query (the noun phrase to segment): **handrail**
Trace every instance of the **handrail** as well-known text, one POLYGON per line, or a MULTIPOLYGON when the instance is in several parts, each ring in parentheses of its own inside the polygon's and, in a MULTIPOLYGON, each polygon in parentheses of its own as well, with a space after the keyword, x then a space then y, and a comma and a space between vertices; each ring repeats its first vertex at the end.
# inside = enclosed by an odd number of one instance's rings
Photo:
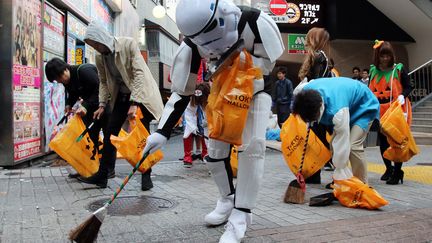
POLYGON ((422 68, 427 65, 431 63, 432 63, 432 59, 430 60, 418 67, 412 71, 407 74, 410 75, 422 68))
POLYGON ((412 71, 408 73, 411 83, 414 87, 412 91, 409 96, 412 103, 412 108, 414 109, 419 106, 423 104, 426 100, 430 100, 432 96, 432 59, 427 62, 412 71))

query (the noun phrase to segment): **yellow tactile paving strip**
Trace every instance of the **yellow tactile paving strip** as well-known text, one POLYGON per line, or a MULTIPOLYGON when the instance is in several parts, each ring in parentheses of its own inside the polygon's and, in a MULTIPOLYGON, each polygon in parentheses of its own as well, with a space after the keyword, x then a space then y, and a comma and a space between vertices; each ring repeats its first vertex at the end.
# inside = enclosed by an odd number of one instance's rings
MULTIPOLYGON (((404 180, 409 180, 417 182, 424 184, 432 185, 432 166, 409 166, 409 164, 404 164, 402 168, 404 172, 404 180)), ((369 163, 368 164, 368 171, 380 174, 383 174, 385 171, 385 167, 383 164, 369 163)))

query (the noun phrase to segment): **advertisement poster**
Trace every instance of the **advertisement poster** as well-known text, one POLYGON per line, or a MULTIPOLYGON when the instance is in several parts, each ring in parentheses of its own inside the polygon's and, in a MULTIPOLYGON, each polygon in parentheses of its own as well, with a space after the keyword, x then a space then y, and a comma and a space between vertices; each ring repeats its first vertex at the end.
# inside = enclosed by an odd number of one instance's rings
POLYGON ((288 53, 293 54, 306 54, 305 44, 306 42, 306 34, 288 34, 288 53))
POLYGON ((43 20, 44 32, 44 49, 62 56, 64 55, 64 33, 63 29, 64 23, 64 16, 56 10, 45 3, 45 8, 43 20))
POLYGON ((67 63, 71 65, 75 65, 76 63, 75 58, 76 40, 76 39, 68 35, 67 38, 67 63))
POLYGON ((74 16, 72 14, 68 13, 67 16, 67 32, 75 37, 80 40, 83 41, 87 27, 86 25, 74 16))
POLYGON ((38 0, 14 0, 13 18, 14 34, 13 83, 13 113, 14 160, 18 161, 41 153, 41 133, 40 129, 41 125, 41 74, 40 70, 41 50, 41 30, 42 26, 40 13, 41 9, 41 2, 38 0))
POLYGON ((92 4, 91 17, 92 21, 96 21, 101 25, 109 31, 107 32, 113 33, 113 20, 111 11, 104 1, 102 0, 92 0, 93 6, 92 4))
MULTIPOLYGON (((56 125, 59 120, 63 117, 65 105, 65 89, 63 85, 55 82, 51 83, 44 77, 44 115, 45 147, 45 152, 48 152, 50 149, 48 145, 55 135, 56 125)), ((64 59, 64 25, 65 19, 63 15, 53 8, 46 4, 45 5, 45 9, 43 21, 44 23, 44 45, 43 60, 48 61, 55 57, 62 59, 64 59)))
POLYGON ((65 89, 63 85, 59 83, 54 82, 52 83, 45 79, 44 82, 44 105, 45 111, 44 115, 45 143, 45 152, 47 152, 51 149, 48 146, 49 143, 54 137, 58 131, 56 125, 61 119, 64 115, 65 103, 65 89))
POLYGON ((76 56, 75 61, 76 59, 76 65, 80 65, 84 63, 85 47, 84 45, 78 45, 75 52, 76 56))
POLYGON ((74 9, 86 18, 89 18, 91 15, 91 8, 90 4, 92 0, 63 0, 63 2, 67 4, 69 6, 74 9))

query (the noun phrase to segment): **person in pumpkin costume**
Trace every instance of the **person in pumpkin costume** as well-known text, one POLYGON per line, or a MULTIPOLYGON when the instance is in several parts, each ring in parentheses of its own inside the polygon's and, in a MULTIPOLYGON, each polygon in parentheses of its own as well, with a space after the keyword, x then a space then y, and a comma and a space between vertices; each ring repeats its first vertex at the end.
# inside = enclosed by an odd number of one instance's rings
MULTIPOLYGON (((389 42, 376 40, 374 47, 374 59, 370 69, 369 87, 378 99, 380 104, 380 118, 383 116, 390 106, 391 103, 397 101, 402 105, 402 108, 406 114, 407 121, 410 126, 411 122, 411 111, 408 96, 412 90, 411 83, 408 76, 408 72, 402 63, 395 63, 395 55, 393 47, 389 42)), ((402 162, 395 162, 393 167, 391 161, 383 157, 383 154, 390 146, 385 135, 379 131, 380 150, 386 169, 385 173, 382 175, 381 180, 386 181, 386 183, 391 185, 398 184, 400 180, 403 183, 404 172, 402 170, 402 162)))

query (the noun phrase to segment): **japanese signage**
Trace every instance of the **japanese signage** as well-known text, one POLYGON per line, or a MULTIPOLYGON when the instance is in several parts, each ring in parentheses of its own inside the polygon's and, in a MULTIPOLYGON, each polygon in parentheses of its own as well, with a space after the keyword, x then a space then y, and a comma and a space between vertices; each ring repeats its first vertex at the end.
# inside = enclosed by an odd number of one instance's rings
POLYGON ((63 0, 65 3, 80 14, 84 16, 85 18, 89 18, 91 15, 91 4, 90 6, 91 0, 63 0))
POLYGON ((64 17, 62 14, 51 7, 47 4, 45 4, 45 8, 43 20, 44 26, 44 49, 48 50, 55 53, 59 55, 63 55, 64 51, 64 32, 63 34, 64 17))
POLYGON ((93 5, 92 6, 91 16, 92 20, 97 22, 105 28, 108 32, 113 33, 113 20, 111 11, 104 1, 102 0, 92 0, 93 5))
POLYGON ((76 60, 76 65, 80 65, 84 63, 85 46, 83 45, 81 45, 76 47, 75 56, 76 54, 75 62, 76 60))
POLYGON ((13 124, 14 152, 14 160, 17 161, 25 159, 41 153, 41 76, 40 68, 41 52, 41 29, 42 25, 41 18, 41 2, 38 0, 16 1, 14 3, 13 17, 14 35, 13 80, 13 124))
POLYGON ((306 38, 306 34, 288 34, 288 53, 293 54, 305 54, 306 52, 305 48, 306 38))
POLYGON ((261 10, 269 14, 273 18, 276 23, 287 24, 294 27, 318 27, 323 26, 323 22, 322 18, 323 14, 323 6, 322 1, 318 0, 278 0, 276 4, 276 0, 252 0, 252 6, 261 10), (286 13, 282 13, 279 11, 285 10, 286 8, 286 13))
POLYGON ((75 57, 76 42, 75 38, 72 37, 68 35, 67 38, 67 63, 71 65, 75 65, 76 63, 76 59, 75 61, 76 55, 75 57))
POLYGON ((69 13, 67 15, 67 32, 72 35, 78 39, 83 41, 84 39, 87 26, 82 22, 76 18, 76 17, 69 13))

